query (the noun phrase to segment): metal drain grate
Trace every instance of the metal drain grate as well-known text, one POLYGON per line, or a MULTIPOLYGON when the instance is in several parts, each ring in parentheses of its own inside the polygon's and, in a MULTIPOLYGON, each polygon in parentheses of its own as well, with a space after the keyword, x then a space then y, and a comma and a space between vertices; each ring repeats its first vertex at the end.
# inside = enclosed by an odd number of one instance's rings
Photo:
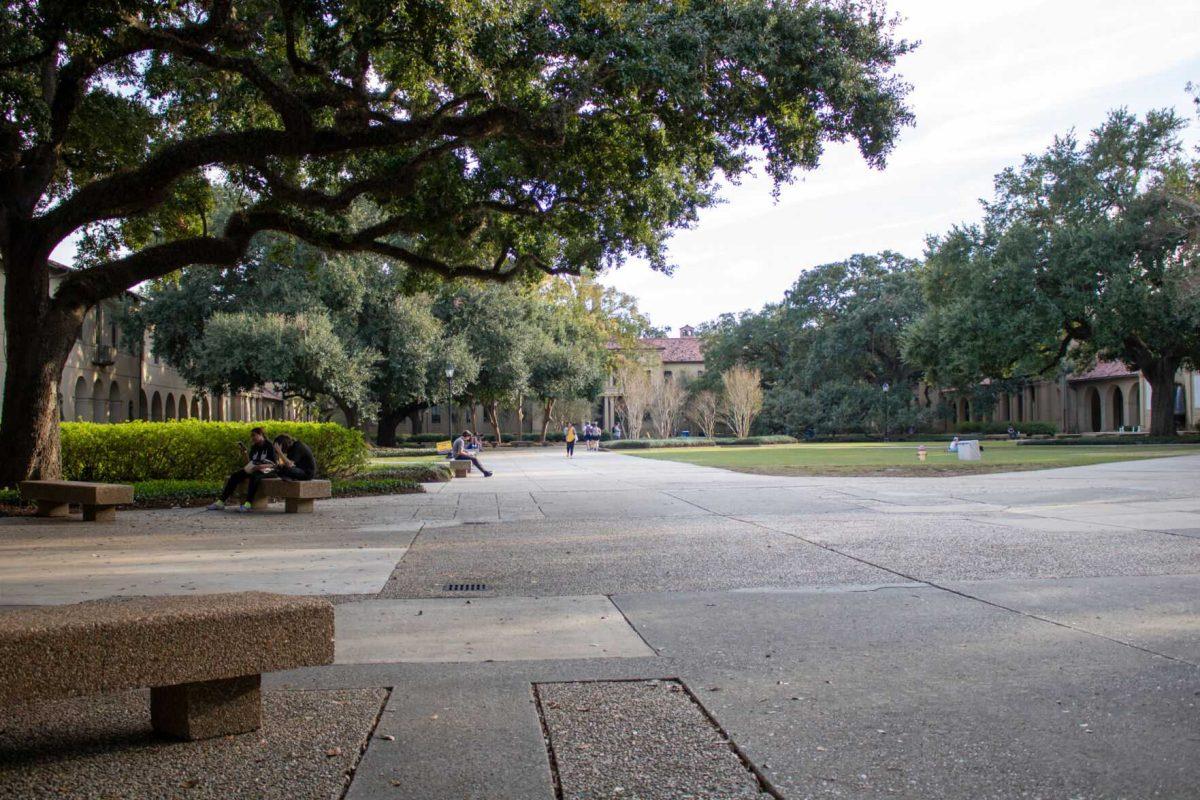
POLYGON ((486 591, 488 588, 486 584, 480 583, 452 583, 444 585, 444 591, 451 592, 471 592, 486 591))

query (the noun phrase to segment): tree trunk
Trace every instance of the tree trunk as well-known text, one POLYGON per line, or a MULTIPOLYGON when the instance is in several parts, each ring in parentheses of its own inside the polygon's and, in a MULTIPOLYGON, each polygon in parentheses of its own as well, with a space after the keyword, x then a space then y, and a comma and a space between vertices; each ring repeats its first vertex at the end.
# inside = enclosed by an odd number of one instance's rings
POLYGON ((1142 373, 1150 384, 1151 390, 1151 406, 1150 435, 1172 437, 1176 435, 1175 420, 1175 377, 1178 367, 1178 361, 1163 358, 1158 360, 1149 368, 1143 368, 1142 373))
POLYGON ((410 422, 413 434, 424 433, 424 419, 423 412, 425 407, 422 406, 410 412, 408 418, 410 422))
POLYGON ((24 259, 8 250, 5 255, 5 326, 7 363, 0 430, 0 486, 13 486, 25 479, 55 479, 61 477, 58 389, 65 364, 73 346, 86 309, 60 309, 52 306, 49 291, 49 271, 45 259, 24 259))
POLYGON ((396 430, 399 424, 406 416, 405 411, 401 409, 383 408, 380 412, 377 428, 376 442, 379 447, 395 447, 397 443, 396 430))
POLYGON ((499 402, 493 400, 488 407, 488 415, 495 433, 495 441, 498 448, 502 443, 502 435, 499 420, 499 402))
POLYGON ((545 400, 543 414, 543 419, 540 442, 543 446, 547 444, 547 433, 551 420, 551 416, 555 402, 555 398, 549 398, 545 400))

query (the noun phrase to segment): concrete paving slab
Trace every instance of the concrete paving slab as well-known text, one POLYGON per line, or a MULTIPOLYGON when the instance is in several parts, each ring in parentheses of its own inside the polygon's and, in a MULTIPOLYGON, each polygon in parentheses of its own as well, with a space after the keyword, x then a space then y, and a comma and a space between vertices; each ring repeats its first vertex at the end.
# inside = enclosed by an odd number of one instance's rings
POLYGON ((0 604, 62 604, 113 596, 192 594, 254 590, 293 594, 373 594, 379 592, 406 551, 402 548, 380 549, 290 549, 259 548, 248 550, 175 550, 139 553, 126 550, 73 554, 0 563, 0 604))
POLYGON ((575 597, 379 600, 338 606, 336 610, 336 663, 497 661, 610 657, 631 658, 651 656, 653 652, 637 635, 606 596, 579 596, 575 597))
POLYGON ((1188 797, 1200 783, 1195 721, 1198 704, 1195 667, 935 589, 902 588, 868 592, 770 592, 645 594, 621 596, 614 599, 646 639, 679 662, 683 679, 733 739, 786 797, 1188 797))
POLYGON ((1200 574, 1130 578, 1126 577, 1073 578, 1054 580, 959 582, 947 584, 948 588, 1009 608, 1132 644, 1200 666, 1200 574))
POLYGON ((91 697, 39 706, 26 713, 0 715, 0 799, 29 800, 49 798, 153 800, 254 798, 258 800, 326 800, 339 796, 381 709, 387 691, 377 689, 328 691, 263 691, 263 728, 248 734, 191 742, 166 741, 155 736, 150 727, 149 692, 91 697))
POLYGON ((769 797, 761 788, 756 777, 744 766, 721 731, 715 727, 678 681, 542 683, 536 689, 561 783, 561 796, 566 800, 598 800, 602 798, 629 797, 644 800, 678 800, 682 798, 704 798, 708 800, 732 800, 769 797))
POLYGON ((396 685, 345 800, 478 800, 554 798, 554 788, 540 724, 528 681, 488 681, 440 682, 396 685))
POLYGON ((1178 574, 1200 573, 1200 540, 1145 531, 1087 525, 1080 531, 1080 523, 1041 524, 1031 528, 992 523, 990 518, 962 518, 921 516, 856 515, 820 519, 767 517, 748 518, 774 529, 785 531, 910 578, 933 581, 1036 577, 1178 574))
POLYGON ((547 492, 534 492, 533 496, 543 514, 548 518, 587 518, 591 519, 701 516, 709 513, 687 502, 666 495, 657 491, 592 491, 576 489, 569 491, 547 492))
POLYGON ((686 525, 675 519, 550 520, 534 523, 467 526, 426 530, 419 536, 382 592, 385 597, 445 596, 444 583, 461 579, 483 580, 499 595, 566 595, 694 589, 875 583, 892 580, 893 575, 752 524, 714 516, 687 517, 686 525))
POLYGON ((751 488, 738 487, 715 491, 711 489, 679 490, 668 490, 668 495, 685 501, 716 514, 734 516, 749 514, 800 515, 830 513, 846 513, 863 510, 863 504, 845 496, 831 493, 825 490, 800 487, 773 487, 751 488))

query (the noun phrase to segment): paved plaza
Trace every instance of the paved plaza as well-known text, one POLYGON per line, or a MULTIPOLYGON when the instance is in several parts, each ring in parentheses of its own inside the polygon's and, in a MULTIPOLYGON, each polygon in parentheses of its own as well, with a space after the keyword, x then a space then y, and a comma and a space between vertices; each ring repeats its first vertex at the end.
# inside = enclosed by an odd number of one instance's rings
POLYGON ((115 523, 0 519, 0 607, 71 603, 107 597, 256 590, 329 596, 336 604, 336 664, 264 676, 264 728, 258 733, 188 744, 154 740, 145 717, 148 692, 50 703, 0 720, 0 797, 328 798, 421 800, 597 798, 1071 798, 1196 797, 1200 783, 1200 456, 1047 471, 940 478, 775 478, 612 454, 537 449, 484 455, 497 476, 426 485, 426 494, 323 501, 313 515, 225 514, 189 509, 121 513, 115 523))

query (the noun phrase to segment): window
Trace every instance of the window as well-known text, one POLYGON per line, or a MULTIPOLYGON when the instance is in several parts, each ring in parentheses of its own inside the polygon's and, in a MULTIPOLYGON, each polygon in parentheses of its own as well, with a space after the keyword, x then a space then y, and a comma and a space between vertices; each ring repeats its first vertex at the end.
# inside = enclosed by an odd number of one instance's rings
POLYGON ((668 381, 672 380, 673 374, 671 370, 665 370, 663 374, 664 380, 668 381))
POLYGON ((440 406, 434 406, 431 410, 431 423, 441 423, 441 415, 440 406))

